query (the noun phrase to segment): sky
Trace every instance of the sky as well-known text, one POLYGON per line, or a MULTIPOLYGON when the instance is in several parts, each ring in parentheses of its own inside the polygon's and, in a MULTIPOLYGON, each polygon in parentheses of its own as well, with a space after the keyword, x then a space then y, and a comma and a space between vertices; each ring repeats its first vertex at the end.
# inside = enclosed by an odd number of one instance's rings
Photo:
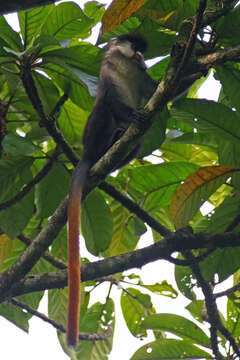
MULTIPOLYGON (((63 351, 58 341, 55 329, 50 325, 45 323, 39 319, 33 317, 30 321, 30 327, 29 334, 25 333, 13 324, 1 317, 0 318, 0 334, 1 342, 0 355, 3 359, 8 360, 16 359, 21 360, 38 360, 47 359, 67 360, 69 358, 63 351)), ((114 287, 114 297, 116 301, 116 326, 114 338, 113 350, 108 360, 129 359, 139 347, 154 339, 152 337, 142 341, 134 338, 127 329, 121 314, 119 299, 121 290, 114 287)), ((127 273, 138 273, 146 284, 152 284, 166 280, 176 288, 174 277, 174 267, 165 261, 157 261, 143 267, 141 271, 133 269, 127 273)), ((179 315, 189 317, 189 313, 184 308, 188 302, 181 294, 175 301, 166 297, 153 295, 152 297, 154 306, 158 312, 174 312, 179 315)), ((199 97, 217 100, 219 89, 219 83, 211 76, 207 83, 202 86, 199 92, 199 97)), ((102 284, 98 289, 98 293, 104 303, 106 294, 106 284, 102 284)), ((47 314, 47 297, 45 296, 41 302, 39 311, 47 314)), ((141 241, 140 247, 150 245, 152 241, 148 233, 141 241)), ((17 29, 16 18, 13 14, 7 17, 11 25, 17 29)), ((93 42, 97 37, 97 29, 91 38, 93 42)), ((85 1, 75 1, 81 6, 85 1)), ((100 1, 106 5, 111 2, 109 1, 100 1)), ((85 254, 85 249, 82 249, 81 254, 85 254)), ((208 205, 205 211, 209 211, 208 205)), ((95 300, 99 301, 97 295, 95 300)), ((80 247, 85 247, 82 243, 80 247)), ((89 258, 89 254, 85 255, 89 258)))

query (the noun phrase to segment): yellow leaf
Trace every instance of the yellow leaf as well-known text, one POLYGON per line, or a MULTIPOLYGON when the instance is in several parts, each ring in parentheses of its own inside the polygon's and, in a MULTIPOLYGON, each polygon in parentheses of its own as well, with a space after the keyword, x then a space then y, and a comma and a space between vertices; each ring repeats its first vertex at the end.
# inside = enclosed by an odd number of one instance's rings
POLYGON ((2 268, 2 264, 3 266, 5 260, 9 258, 12 252, 14 245, 14 240, 10 239, 7 235, 4 234, 0 236, 0 269, 2 268))
POLYGON ((208 199, 210 195, 214 193, 220 185, 222 185, 231 174, 233 172, 240 171, 231 166, 207 166, 198 169, 197 171, 189 175, 181 186, 177 190, 174 195, 171 202, 169 210, 169 216, 173 221, 177 229, 186 226, 196 213, 204 202, 208 199))
POLYGON ((126 20, 140 8, 145 4, 146 0, 114 0, 111 4, 110 6, 105 13, 102 19, 102 36, 105 32, 113 30, 126 20))

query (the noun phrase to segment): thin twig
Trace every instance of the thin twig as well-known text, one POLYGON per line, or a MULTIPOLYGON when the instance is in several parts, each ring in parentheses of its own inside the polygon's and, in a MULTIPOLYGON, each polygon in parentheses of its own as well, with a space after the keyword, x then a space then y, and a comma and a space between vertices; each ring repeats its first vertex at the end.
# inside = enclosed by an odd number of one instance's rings
POLYGON ((49 172, 52 168, 55 159, 57 154, 54 155, 43 167, 31 181, 23 187, 23 189, 13 197, 10 199, 2 203, 0 203, 0 211, 4 210, 9 207, 15 204, 21 200, 32 190, 34 186, 42 180, 49 172))
MULTIPOLYGON (((61 260, 55 257, 48 252, 46 252, 41 256, 52 265, 59 269, 65 269, 67 268, 67 264, 61 260)), ((25 244, 29 246, 32 242, 30 239, 23 234, 20 234, 16 237, 25 244)))
POLYGON ((217 360, 223 360, 223 357, 219 351, 218 340, 217 335, 218 325, 220 322, 217 306, 214 298, 212 292, 211 286, 207 283, 203 277, 198 264, 195 261, 194 257, 190 251, 183 252, 185 258, 190 262, 192 262, 190 266, 198 282, 198 284, 201 288, 205 298, 205 302, 209 321, 210 325, 210 334, 211 344, 212 350, 217 360))
MULTIPOLYGON (((36 316, 37 317, 45 322, 49 323, 51 325, 59 331, 63 333, 66 333, 66 328, 62 325, 51 319, 42 313, 39 312, 28 305, 16 299, 11 299, 10 302, 14 305, 20 308, 25 310, 32 315, 36 316)), ((112 328, 108 326, 108 329, 104 332, 100 334, 98 333, 92 333, 80 332, 79 335, 79 340, 97 341, 101 340, 105 340, 110 336, 112 332, 112 328)))
POLYGON ((232 293, 236 291, 240 288, 240 283, 239 283, 234 286, 224 291, 223 291, 213 294, 214 297, 217 298, 230 295, 232 293))
POLYGON ((136 203, 134 202, 129 198, 125 196, 114 188, 111 184, 105 182, 100 184, 99 183, 99 188, 103 190, 112 197, 122 204, 122 205, 135 214, 144 222, 145 222, 153 229, 163 236, 169 236, 173 233, 151 216, 143 209, 136 203))

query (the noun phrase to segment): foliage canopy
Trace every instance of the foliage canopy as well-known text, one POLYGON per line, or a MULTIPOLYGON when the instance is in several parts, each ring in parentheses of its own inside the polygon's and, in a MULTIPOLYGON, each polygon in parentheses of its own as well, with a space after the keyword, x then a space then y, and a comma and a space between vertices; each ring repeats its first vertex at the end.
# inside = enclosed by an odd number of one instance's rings
POLYGON ((49 289, 49 322, 59 330, 59 339, 65 352, 75 359, 106 359, 111 350, 114 331, 114 302, 111 296, 112 286, 120 284, 122 289, 121 306, 126 325, 134 337, 145 338, 148 328, 154 332, 155 340, 136 351, 131 360, 156 359, 231 359, 239 357, 240 311, 239 307, 240 209, 240 113, 240 42, 239 38, 240 8, 235 0, 172 0, 167 2, 163 0, 115 0, 106 12, 104 6, 96 1, 88 1, 82 10, 75 2, 64 2, 19 12, 18 16, 20 32, 14 31, 3 16, 0 17, 0 268, 0 314, 26 332, 31 315, 42 316, 36 311, 44 292, 49 289), (93 29, 102 19, 102 32, 97 45, 105 44, 112 37, 129 32, 137 32, 144 35, 150 44, 145 59, 159 58, 148 71, 161 85, 144 110, 149 118, 149 125, 132 125, 117 146, 110 150, 93 169, 86 192, 91 192, 84 202, 82 218, 82 232, 88 251, 104 260, 90 263, 86 258, 83 266, 84 296, 81 314, 80 331, 91 333, 95 338, 82 337, 74 355, 66 348, 64 334, 67 298, 66 293, 67 278, 66 219, 67 197, 71 172, 82 152, 81 137, 85 123, 94 103, 103 48, 87 41, 93 29), (168 283, 144 284, 141 278, 134 273, 126 275, 123 271, 144 265, 159 258, 173 262, 178 290, 168 283), (151 293, 161 296, 177 297, 179 291, 189 299, 188 310, 194 321, 172 314, 157 314, 151 302, 151 293), (140 157, 116 173, 107 176, 108 171, 114 168, 115 154, 121 156, 144 131, 144 142, 140 157), (197 92, 211 72, 222 86, 217 102, 198 98, 197 92), (98 284, 104 281, 110 282, 105 303, 96 302, 89 307, 89 302, 98 284), (183 96, 171 103, 175 86, 191 80, 195 82, 183 96), (151 228, 153 245, 136 251, 139 240, 147 229, 146 224, 151 228), (222 293, 214 293, 214 287, 232 275, 234 287, 222 293), (223 316, 217 308, 216 299, 223 296, 227 298, 227 316, 223 316), (204 215, 199 211, 205 200, 214 206, 214 211, 204 215), (165 332, 176 335, 178 339, 166 337, 165 332), (201 288, 205 302, 198 294, 197 287, 201 288), (171 256, 177 252, 178 258, 171 256))

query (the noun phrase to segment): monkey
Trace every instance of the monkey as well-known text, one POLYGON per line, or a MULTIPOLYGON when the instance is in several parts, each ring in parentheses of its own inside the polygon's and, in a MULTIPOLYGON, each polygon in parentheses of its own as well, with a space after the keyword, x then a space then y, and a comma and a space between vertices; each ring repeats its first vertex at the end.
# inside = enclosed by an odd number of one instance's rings
MULTIPOLYGON (((158 82, 152 79, 150 75, 146 72, 146 66, 143 55, 147 47, 147 42, 143 37, 137 34, 124 34, 110 40, 101 65, 98 88, 95 102, 91 113, 86 123, 83 135, 83 151, 82 158, 78 163, 73 174, 69 194, 68 217, 68 304, 67 327, 67 343, 69 347, 76 347, 78 340, 79 314, 80 308, 80 290, 81 278, 79 256, 79 232, 83 189, 90 169, 124 133, 132 122, 139 120, 139 108, 146 104, 158 86, 158 82)), ((136 157, 141 145, 139 142, 135 148, 119 165, 120 168, 136 157)))

